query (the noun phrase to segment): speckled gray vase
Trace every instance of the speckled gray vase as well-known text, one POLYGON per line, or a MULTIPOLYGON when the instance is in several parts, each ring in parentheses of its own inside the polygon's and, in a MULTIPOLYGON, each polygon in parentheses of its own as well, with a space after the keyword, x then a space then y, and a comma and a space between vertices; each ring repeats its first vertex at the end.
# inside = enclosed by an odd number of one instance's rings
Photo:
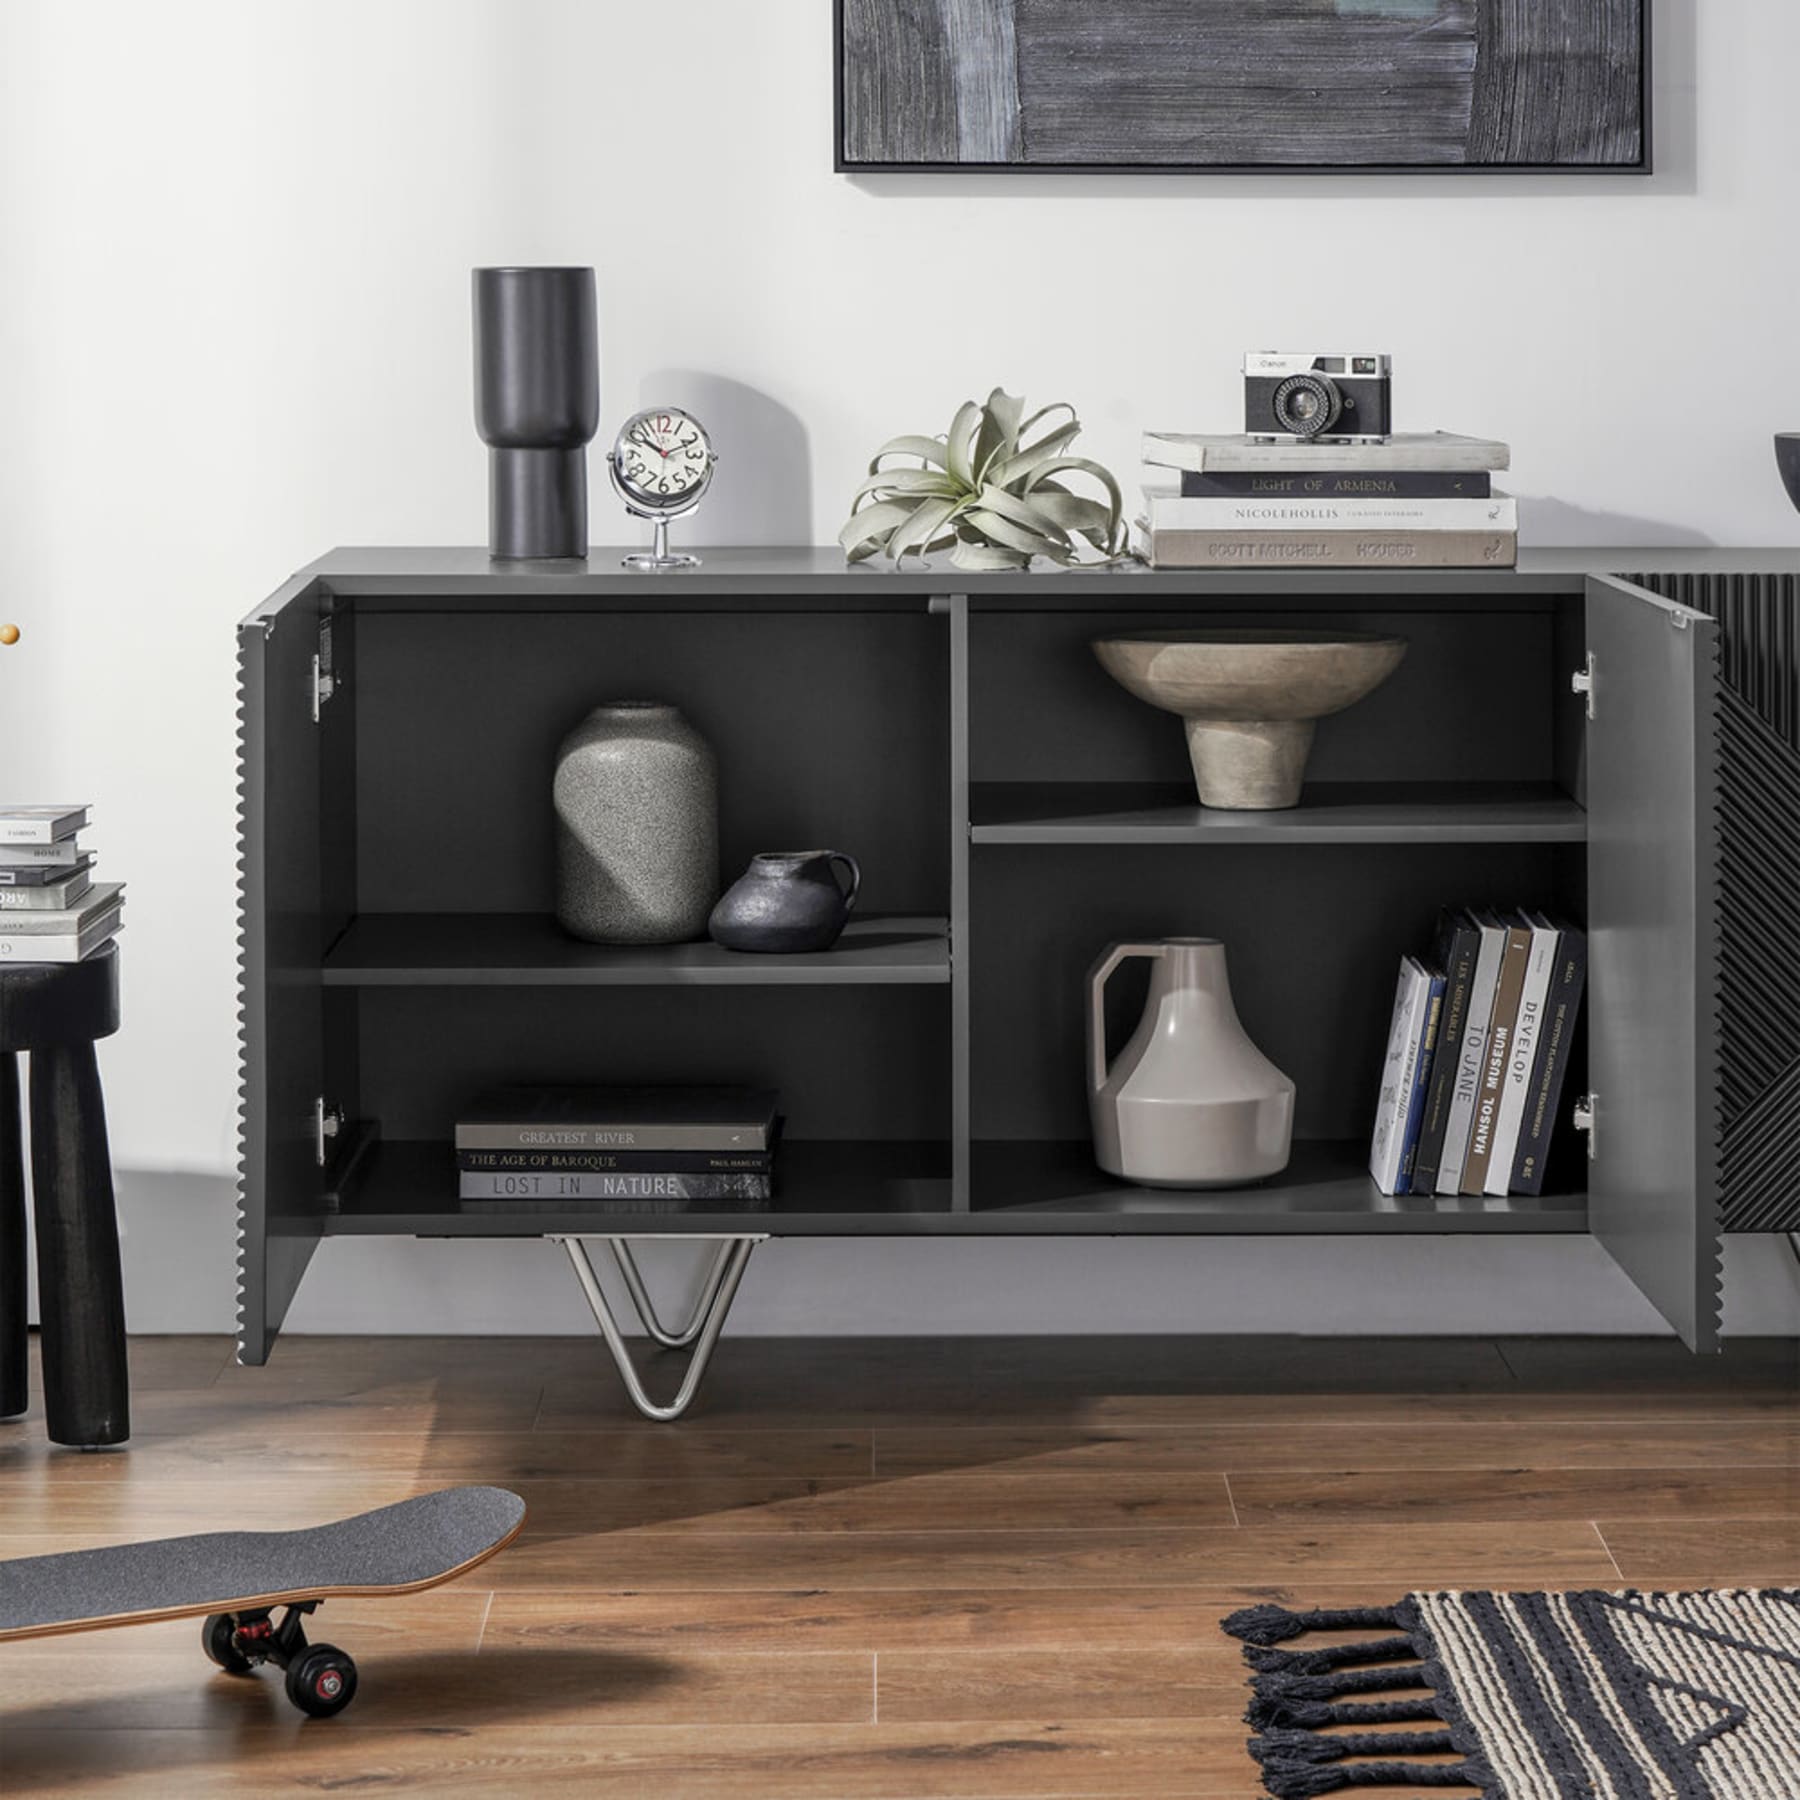
POLYGON ((716 761, 711 747, 673 705, 653 702, 611 702, 596 708, 562 741, 553 786, 557 828, 557 918, 568 932, 591 941, 615 944, 655 944, 687 941, 702 936, 719 889, 716 761))

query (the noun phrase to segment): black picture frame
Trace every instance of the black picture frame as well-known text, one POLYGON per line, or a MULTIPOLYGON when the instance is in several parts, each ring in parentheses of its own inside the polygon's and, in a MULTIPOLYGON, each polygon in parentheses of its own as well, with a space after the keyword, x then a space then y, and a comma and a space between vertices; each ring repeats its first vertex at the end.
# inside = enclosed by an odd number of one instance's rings
POLYGON ((1316 161, 1312 162, 1025 161, 897 160, 852 159, 846 150, 846 0, 833 0, 833 170, 842 175, 1015 175, 1409 176, 1418 175, 1470 177, 1517 175, 1631 177, 1655 174, 1654 148, 1652 0, 1636 0, 1639 54, 1635 95, 1640 128, 1638 158, 1619 162, 1445 161, 1394 163, 1316 161))

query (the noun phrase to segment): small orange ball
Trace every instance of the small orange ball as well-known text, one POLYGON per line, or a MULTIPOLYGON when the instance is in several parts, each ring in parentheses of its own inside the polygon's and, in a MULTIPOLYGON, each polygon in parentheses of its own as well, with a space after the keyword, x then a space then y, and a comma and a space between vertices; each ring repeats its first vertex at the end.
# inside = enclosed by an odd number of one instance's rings
POLYGON ((17 642, 21 635, 19 629, 16 625, 8 623, 0 626, 0 644, 9 646, 17 642))

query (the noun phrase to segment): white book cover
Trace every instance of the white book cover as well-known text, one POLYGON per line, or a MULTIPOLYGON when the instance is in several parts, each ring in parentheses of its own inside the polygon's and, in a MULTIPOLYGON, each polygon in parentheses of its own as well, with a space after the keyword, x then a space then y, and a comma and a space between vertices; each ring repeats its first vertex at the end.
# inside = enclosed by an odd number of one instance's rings
POLYGON ((87 868, 78 868, 60 879, 50 882, 26 884, 0 884, 0 911, 58 912, 71 907, 87 893, 91 886, 91 876, 87 868))
POLYGON ((1302 473, 1365 469, 1389 472, 1481 472, 1508 469, 1511 455, 1505 443, 1442 432, 1394 434, 1384 441, 1363 443, 1297 443, 1233 434, 1147 432, 1143 439, 1142 461, 1158 466, 1202 472, 1245 472, 1268 471, 1302 473))
POLYGON ((121 908, 114 907, 101 915, 79 933, 62 933, 51 935, 10 934, 0 937, 0 964, 8 962, 45 962, 64 963, 82 961, 110 940, 122 927, 121 908))
POLYGON ((77 840, 72 836, 56 842, 41 844, 8 843, 0 839, 0 867, 40 867, 48 865, 72 868, 84 859, 77 840))
POLYGON ((0 912, 0 938, 16 936, 49 936, 84 931, 99 914, 119 908, 124 883, 102 883, 96 885, 73 907, 57 909, 23 909, 0 912))
POLYGON ((1550 984, 1555 972, 1561 933, 1540 914, 1521 914, 1532 933, 1522 993, 1493 1129, 1491 1157, 1483 1189, 1487 1196, 1502 1197, 1509 1193, 1519 1135, 1530 1094, 1533 1073, 1550 984))
POLYGON ((1312 499, 1240 497, 1187 497, 1146 482, 1144 489, 1148 524, 1153 531, 1182 530, 1460 531, 1509 532, 1517 531, 1517 502, 1502 494, 1487 499, 1453 498, 1312 499))
POLYGON ((1371 1147, 1370 1172, 1383 1194, 1395 1194, 1404 1152, 1405 1127, 1416 1080, 1419 1055, 1431 985, 1430 975, 1416 958, 1409 956, 1402 960, 1398 981, 1371 1147))
POLYGON ((86 805, 64 805, 0 805, 0 843, 38 845, 51 844, 71 836, 87 823, 88 809, 86 805))
POLYGON ((1454 1196, 1459 1193, 1481 1085, 1483 1059, 1491 1027, 1497 986, 1506 945, 1507 930, 1492 914, 1472 915, 1481 935, 1451 1099, 1442 1158, 1435 1191, 1440 1196, 1454 1196))

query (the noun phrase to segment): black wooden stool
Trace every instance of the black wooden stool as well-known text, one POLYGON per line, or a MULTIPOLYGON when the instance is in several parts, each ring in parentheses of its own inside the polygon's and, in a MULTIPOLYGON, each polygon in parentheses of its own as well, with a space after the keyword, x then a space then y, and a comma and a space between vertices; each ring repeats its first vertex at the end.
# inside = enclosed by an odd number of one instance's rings
POLYGON ((110 944, 79 964, 0 963, 0 1418, 28 1408, 24 1180, 19 1100, 19 1053, 28 1051, 32 1161, 42 1359, 48 1435, 55 1442, 86 1447, 115 1444, 129 1437, 129 1388, 119 1244, 104 1110, 94 1044, 119 1028, 117 947, 110 944))

